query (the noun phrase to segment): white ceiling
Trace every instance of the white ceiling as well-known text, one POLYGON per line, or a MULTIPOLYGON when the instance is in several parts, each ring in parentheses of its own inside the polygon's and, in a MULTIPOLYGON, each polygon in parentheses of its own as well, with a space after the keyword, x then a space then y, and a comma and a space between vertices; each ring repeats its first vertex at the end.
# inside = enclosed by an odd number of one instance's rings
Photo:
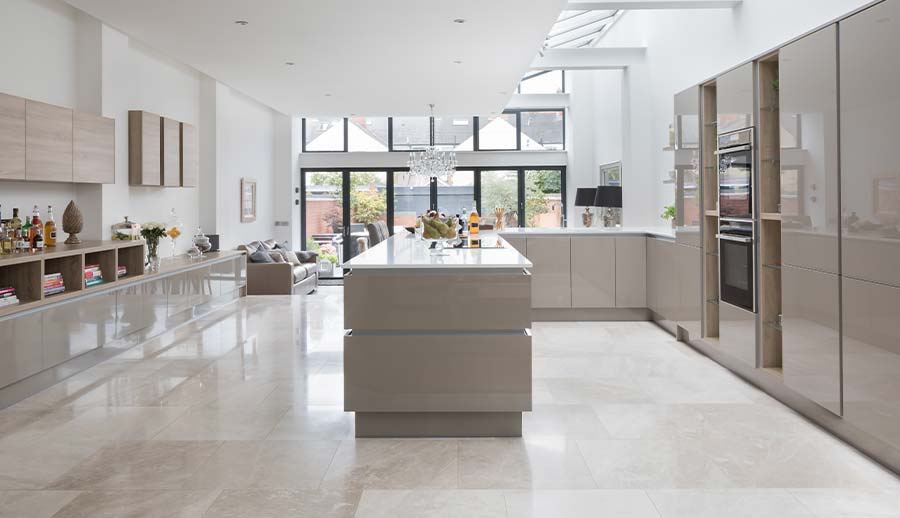
POLYGON ((431 102, 436 104, 436 113, 450 115, 486 114, 503 109, 563 8, 564 0, 315 0, 66 0, 69 4, 168 55, 284 113, 308 115, 425 115, 431 102), (236 19, 249 21, 248 26, 235 25, 236 19), (463 25, 452 22, 458 17, 467 20, 463 25))

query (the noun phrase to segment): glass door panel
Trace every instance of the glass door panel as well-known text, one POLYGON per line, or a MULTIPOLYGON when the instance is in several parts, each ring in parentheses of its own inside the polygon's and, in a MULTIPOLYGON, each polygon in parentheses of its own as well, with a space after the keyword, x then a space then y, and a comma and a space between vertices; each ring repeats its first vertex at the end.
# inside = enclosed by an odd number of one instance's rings
POLYGON ((393 197, 394 211, 394 228, 395 232, 406 227, 414 227, 417 216, 422 214, 429 210, 431 205, 429 181, 420 177, 415 177, 404 171, 395 171, 394 176, 394 193, 393 197))
POLYGON ((304 209, 305 207, 304 234, 306 239, 304 249, 319 252, 320 266, 320 276, 324 278, 340 277, 343 258, 343 209, 342 204, 343 172, 328 171, 326 172, 305 172, 304 209), (325 259, 332 264, 323 268, 320 264, 325 259))
POLYGON ((366 225, 380 221, 387 223, 387 172, 351 171, 349 175, 349 220, 350 224, 349 236, 345 245, 345 257, 349 260, 374 244, 370 242, 369 234, 366 225))
POLYGON ((480 208, 480 214, 483 226, 496 224, 498 209, 502 209, 504 226, 508 228, 520 226, 518 186, 518 170, 482 170, 480 174, 480 189, 481 193, 480 208))
POLYGON ((563 227, 564 203, 562 196, 562 171, 555 169, 547 170, 525 170, 525 226, 540 228, 559 228, 563 227))
POLYGON ((474 171, 458 170, 447 180, 439 179, 437 187, 437 206, 439 211, 451 216, 458 214, 462 216, 464 209, 471 210, 475 207, 474 171))

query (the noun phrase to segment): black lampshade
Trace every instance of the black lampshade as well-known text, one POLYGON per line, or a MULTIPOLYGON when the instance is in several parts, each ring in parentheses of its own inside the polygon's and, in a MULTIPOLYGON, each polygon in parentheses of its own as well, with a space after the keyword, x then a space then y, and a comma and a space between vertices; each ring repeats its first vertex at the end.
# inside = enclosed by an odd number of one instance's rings
POLYGON ((593 205, 598 207, 617 208, 622 208, 622 188, 619 186, 601 186, 597 188, 595 200, 593 201, 593 205))
POLYGON ((575 206, 595 206, 594 202, 597 196, 598 188, 578 188, 576 191, 575 206))

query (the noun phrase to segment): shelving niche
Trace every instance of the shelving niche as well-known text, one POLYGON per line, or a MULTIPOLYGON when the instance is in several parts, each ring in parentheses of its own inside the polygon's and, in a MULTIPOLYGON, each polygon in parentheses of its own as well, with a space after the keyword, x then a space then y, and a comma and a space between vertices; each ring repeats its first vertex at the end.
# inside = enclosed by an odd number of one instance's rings
POLYGON ((707 338, 715 338, 719 336, 719 301, 718 282, 719 272, 718 243, 715 236, 718 230, 718 170, 715 152, 717 145, 717 122, 716 83, 712 82, 701 86, 701 119, 703 123, 701 127, 701 184, 703 208, 704 288, 703 335, 707 338))

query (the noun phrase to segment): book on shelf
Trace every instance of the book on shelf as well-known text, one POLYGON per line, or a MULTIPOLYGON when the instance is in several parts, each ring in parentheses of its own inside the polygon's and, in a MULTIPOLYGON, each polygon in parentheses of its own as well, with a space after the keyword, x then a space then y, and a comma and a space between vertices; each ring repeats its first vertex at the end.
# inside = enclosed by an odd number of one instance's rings
POLYGON ((85 270, 96 269, 98 269, 99 271, 100 266, 99 262, 98 264, 86 264, 84 267, 85 270))
POLYGON ((65 291, 65 287, 57 287, 59 288, 54 288, 46 290, 44 290, 44 295, 46 296, 53 295, 61 293, 65 291))
POLYGON ((103 273, 98 270, 96 271, 85 271, 84 275, 85 279, 98 278, 102 278, 102 274, 103 273))
POLYGON ((86 287, 89 287, 99 285, 104 283, 103 279, 98 277, 99 278, 94 278, 86 280, 86 287))
POLYGON ((60 273, 48 273, 43 276, 44 280, 60 279, 62 278, 62 274, 60 273))
POLYGON ((14 295, 16 290, 12 287, 3 287, 5 288, 0 288, 0 296, 2 296, 8 294, 12 294, 14 295))
POLYGON ((59 279, 61 280, 47 281, 43 283, 44 288, 61 286, 65 284, 64 283, 63 280, 59 279))
POLYGON ((0 298, 0 307, 2 307, 14 305, 19 305, 20 301, 17 296, 14 296, 10 297, 0 298))
POLYGON ((127 267, 123 265, 117 267, 117 277, 123 277, 127 275, 127 267))

